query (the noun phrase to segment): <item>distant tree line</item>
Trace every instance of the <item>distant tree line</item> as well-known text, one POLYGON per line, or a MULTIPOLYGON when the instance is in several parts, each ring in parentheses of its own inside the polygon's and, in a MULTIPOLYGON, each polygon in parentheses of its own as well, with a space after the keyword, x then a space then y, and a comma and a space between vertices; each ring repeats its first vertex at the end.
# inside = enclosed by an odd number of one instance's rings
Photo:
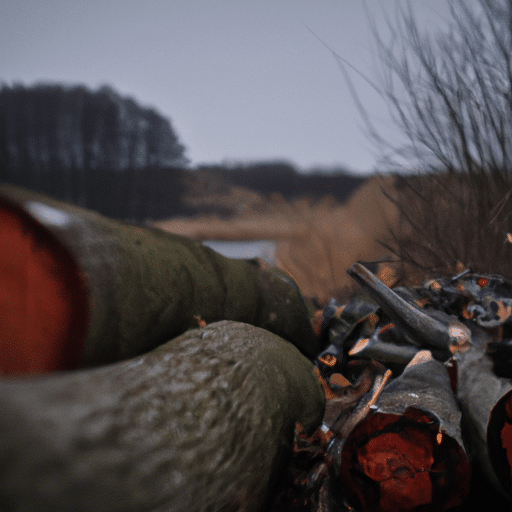
POLYGON ((0 89, 0 132, 2 140, 0 154, 2 165, 10 169, 32 167, 34 171, 42 173, 55 166, 78 169, 99 169, 117 171, 135 168, 182 166, 188 163, 184 157, 184 146, 180 144, 168 120, 152 109, 140 107, 132 98, 123 98, 108 86, 104 86, 94 93, 83 86, 41 85, 27 88, 21 85, 10 87, 3 85, 0 89))
POLYGON ((196 169, 188 169, 183 146, 178 140, 169 121, 151 109, 141 107, 132 99, 122 97, 109 87, 105 86, 94 92, 83 86, 43 85, 30 86, 0 86, 0 181, 20 185, 99 212, 110 217, 137 222, 167 218, 177 215, 214 214, 229 216, 232 212, 223 205, 191 207, 182 201, 196 175, 208 173, 215 188, 227 188, 236 185, 254 190, 266 196, 277 192, 287 199, 307 195, 314 199, 330 195, 341 202, 364 180, 340 170, 332 175, 323 173, 302 174, 290 163, 278 161, 202 166, 196 169))
POLYGON ((94 92, 83 86, 72 86, 40 84, 32 87, 2 85, 0 89, 0 175, 2 181, 25 186, 100 212, 113 217, 140 220, 144 218, 175 213, 177 206, 176 198, 181 194, 179 170, 189 162, 184 156, 185 148, 179 141, 169 121, 152 109, 139 106, 133 99, 122 97, 107 85, 94 92))
POLYGON ((290 163, 283 161, 267 161, 225 166, 208 166, 199 167, 199 170, 208 170, 217 173, 222 179, 231 184, 245 187, 256 191, 268 196, 272 193, 280 193, 286 200, 303 196, 307 196, 313 199, 318 199, 330 195, 340 202, 345 201, 355 188, 362 184, 365 178, 352 174, 342 167, 332 170, 328 174, 321 169, 311 170, 306 174, 301 173, 290 163))
POLYGON ((28 173, 21 173, 12 179, 1 179, 0 181, 24 187, 85 208, 91 209, 112 218, 138 223, 150 219, 163 219, 178 215, 184 215, 196 213, 181 202, 185 191, 183 175, 192 171, 182 168, 165 168, 155 167, 143 169, 127 169, 123 171, 117 171, 93 169, 75 169, 55 168, 48 171, 43 179, 36 183, 28 173))

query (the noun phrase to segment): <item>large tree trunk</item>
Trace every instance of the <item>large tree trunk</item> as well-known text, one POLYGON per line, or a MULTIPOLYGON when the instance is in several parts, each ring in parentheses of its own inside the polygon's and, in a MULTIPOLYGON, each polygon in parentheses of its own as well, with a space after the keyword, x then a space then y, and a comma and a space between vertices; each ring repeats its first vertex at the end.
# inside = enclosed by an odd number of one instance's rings
POLYGON ((309 433, 320 424, 325 406, 324 394, 315 374, 313 364, 290 343, 264 329, 241 323, 223 321, 190 331, 146 354, 133 359, 97 368, 22 380, 7 379, 0 382, 0 509, 12 511, 86 512, 135 511, 199 512, 204 511, 255 511, 263 508, 270 491, 278 479, 292 447, 294 426, 299 421, 309 433))
POLYGON ((0 189, 0 312, 6 320, 0 324, 0 372, 7 374, 34 373, 94 366, 113 362, 141 354, 197 325, 199 320, 210 322, 225 319, 242 321, 263 327, 292 342, 306 355, 313 358, 320 350, 305 304, 298 289, 289 276, 277 270, 264 270, 253 262, 226 258, 193 240, 161 231, 142 228, 110 220, 94 212, 71 206, 23 189, 2 185, 0 189))

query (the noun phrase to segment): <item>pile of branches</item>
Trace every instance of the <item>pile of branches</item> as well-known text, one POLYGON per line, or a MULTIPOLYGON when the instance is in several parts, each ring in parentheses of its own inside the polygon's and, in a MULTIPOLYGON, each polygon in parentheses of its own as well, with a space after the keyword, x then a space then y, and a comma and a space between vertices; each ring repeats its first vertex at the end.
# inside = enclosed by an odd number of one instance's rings
POLYGON ((344 306, 333 300, 322 310, 321 334, 328 345, 315 361, 327 397, 327 405, 322 427, 311 436, 306 436, 298 425, 296 429, 294 456, 286 481, 276 500, 274 510, 327 511, 464 510, 482 475, 495 490, 492 496, 507 509, 512 491, 512 283, 498 275, 475 274, 467 270, 450 278, 432 279, 417 287, 388 287, 364 266, 358 263, 347 271, 364 290, 344 306))

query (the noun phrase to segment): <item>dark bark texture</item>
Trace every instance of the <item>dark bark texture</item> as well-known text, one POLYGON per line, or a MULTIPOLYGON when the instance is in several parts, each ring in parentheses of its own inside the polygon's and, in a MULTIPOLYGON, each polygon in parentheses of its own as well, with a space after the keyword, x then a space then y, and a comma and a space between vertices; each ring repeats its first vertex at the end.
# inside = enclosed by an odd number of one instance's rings
POLYGON ((469 440, 471 454, 477 464, 494 486, 510 499, 512 499, 512 486, 510 462, 502 456, 502 444, 500 423, 495 417, 502 404, 512 402, 512 384, 510 379, 496 376, 493 371, 493 362, 486 354, 486 345, 493 340, 492 333, 472 324, 472 334, 473 346, 471 350, 465 353, 457 354, 455 363, 457 372, 457 397, 461 404, 465 432, 469 440))
POLYGON ((223 321, 190 331, 142 356, 102 367, 21 380, 0 380, 0 509, 8 511, 97 511, 169 511, 173 512, 228 511, 254 511, 264 509, 266 500, 291 452, 295 422, 300 422, 309 433, 320 424, 324 410, 325 398, 311 362, 290 343, 266 330, 243 323, 223 321))

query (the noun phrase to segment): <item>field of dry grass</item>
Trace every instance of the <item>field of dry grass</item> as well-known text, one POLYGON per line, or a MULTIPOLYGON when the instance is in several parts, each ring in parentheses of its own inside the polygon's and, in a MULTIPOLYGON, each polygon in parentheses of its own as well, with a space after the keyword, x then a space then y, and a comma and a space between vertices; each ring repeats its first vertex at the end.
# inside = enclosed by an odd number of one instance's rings
POLYGON ((235 209, 236 214, 228 219, 212 216, 197 218, 177 218, 154 223, 159 228, 201 240, 272 240, 277 242, 276 264, 294 277, 305 295, 318 298, 322 302, 334 296, 342 296, 353 283, 345 271, 357 260, 372 261, 386 256, 390 253, 380 245, 377 240, 387 238, 388 226, 397 224, 397 208, 383 195, 382 188, 394 197, 393 177, 373 177, 356 190, 344 205, 328 197, 316 203, 305 199, 287 201, 277 194, 268 200, 247 189, 238 189, 204 199, 213 202, 228 204, 235 209))

